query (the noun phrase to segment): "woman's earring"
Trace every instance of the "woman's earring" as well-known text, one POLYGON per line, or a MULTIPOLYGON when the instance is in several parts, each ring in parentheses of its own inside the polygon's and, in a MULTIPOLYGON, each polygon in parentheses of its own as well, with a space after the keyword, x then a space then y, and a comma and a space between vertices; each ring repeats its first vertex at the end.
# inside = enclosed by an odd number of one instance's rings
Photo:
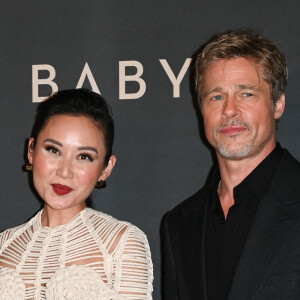
POLYGON ((25 166, 25 170, 29 172, 30 172, 34 169, 33 168, 31 163, 26 163, 25 166))
POLYGON ((98 189, 105 188, 106 186, 106 181, 99 180, 96 184, 95 188, 96 187, 98 189))

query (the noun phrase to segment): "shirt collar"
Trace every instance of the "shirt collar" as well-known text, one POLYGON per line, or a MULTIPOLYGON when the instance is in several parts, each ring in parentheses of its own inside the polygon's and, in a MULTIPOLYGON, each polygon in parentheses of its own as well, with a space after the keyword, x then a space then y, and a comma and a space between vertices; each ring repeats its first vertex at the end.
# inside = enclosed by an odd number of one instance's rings
POLYGON ((246 192, 251 192, 256 196, 260 198, 262 197, 269 187, 274 174, 284 153, 284 151, 278 142, 274 149, 255 169, 239 184, 234 188, 234 194, 238 194, 246 192))
MULTIPOLYGON (((267 190, 270 184, 274 174, 284 153, 283 149, 279 143, 276 143, 276 147, 243 181, 234 188, 234 195, 242 195, 249 192, 260 198, 267 190)), ((220 174, 219 167, 216 167, 213 172, 212 179, 209 186, 211 191, 212 199, 216 199, 217 195, 217 191, 220 180, 220 174)), ((216 207, 216 201, 213 201, 211 208, 213 211, 216 207)), ((239 197, 234 200, 238 201, 239 197)))

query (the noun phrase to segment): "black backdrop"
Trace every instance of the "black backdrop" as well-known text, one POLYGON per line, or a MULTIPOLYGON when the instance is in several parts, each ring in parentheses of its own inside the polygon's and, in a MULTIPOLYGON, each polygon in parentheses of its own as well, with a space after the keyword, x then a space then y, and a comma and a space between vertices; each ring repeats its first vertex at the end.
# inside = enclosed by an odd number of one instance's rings
POLYGON ((300 103, 298 98, 300 33, 300 2, 296 0, 251 0, 187 0, 145 1, 139 0, 81 1, 77 0, 67 1, 17 1, 7 0, 0 3, 0 22, 1 54, 0 61, 1 167, 1 191, 0 230, 20 224, 33 215, 41 207, 29 187, 27 174, 22 171, 25 141, 29 136, 37 104, 37 97, 45 97, 51 93, 52 86, 43 84, 51 74, 53 78, 52 87, 62 89, 75 88, 85 69, 84 86, 97 88, 113 108, 116 130, 114 153, 119 159, 106 189, 93 192, 94 207, 118 218, 132 222, 147 234, 151 247, 155 271, 154 299, 160 299, 160 259, 159 226, 163 214, 196 191, 204 184, 213 161, 211 153, 200 138, 197 114, 193 105, 190 87, 190 68, 185 72, 191 56, 210 37, 219 32, 239 27, 251 28, 276 41, 285 53, 289 69, 286 110, 279 124, 278 139, 296 157, 300 160, 300 144, 299 119, 300 103))

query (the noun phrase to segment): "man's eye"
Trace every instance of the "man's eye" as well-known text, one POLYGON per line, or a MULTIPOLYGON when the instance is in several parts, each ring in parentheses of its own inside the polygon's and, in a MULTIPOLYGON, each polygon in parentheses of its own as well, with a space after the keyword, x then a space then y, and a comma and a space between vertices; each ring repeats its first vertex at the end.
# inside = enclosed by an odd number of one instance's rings
POLYGON ((212 96, 212 100, 222 100, 222 96, 221 95, 217 95, 213 97, 212 96))
POLYGON ((244 93, 245 98, 246 97, 250 97, 254 95, 251 93, 244 93))
POLYGON ((94 159, 88 154, 80 154, 79 157, 80 160, 87 160, 92 162, 94 159))
POLYGON ((58 154, 59 152, 59 150, 53 146, 47 146, 46 145, 45 150, 54 154, 58 154))

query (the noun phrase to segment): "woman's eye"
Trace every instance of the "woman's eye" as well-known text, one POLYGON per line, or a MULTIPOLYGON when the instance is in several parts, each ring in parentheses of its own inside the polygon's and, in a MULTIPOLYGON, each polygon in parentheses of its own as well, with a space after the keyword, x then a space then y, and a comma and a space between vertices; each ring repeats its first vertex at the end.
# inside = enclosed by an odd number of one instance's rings
POLYGON ((54 154, 58 154, 59 152, 59 150, 53 146, 47 146, 46 145, 45 150, 54 154))
POLYGON ((80 160, 87 160, 92 162, 94 159, 90 156, 92 155, 86 154, 80 154, 79 157, 80 160))

